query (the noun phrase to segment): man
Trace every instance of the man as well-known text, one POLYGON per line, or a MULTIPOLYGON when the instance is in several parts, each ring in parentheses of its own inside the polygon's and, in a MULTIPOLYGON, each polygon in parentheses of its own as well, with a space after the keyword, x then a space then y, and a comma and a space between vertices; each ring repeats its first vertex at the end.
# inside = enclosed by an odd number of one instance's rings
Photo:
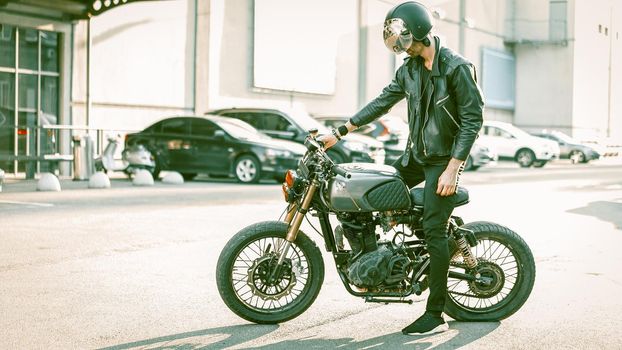
POLYGON ((425 314, 401 331, 405 334, 419 335, 445 331, 448 327, 442 316, 446 299, 449 258, 447 233, 448 221, 454 208, 453 196, 456 192, 459 174, 482 125, 483 97, 477 84, 474 65, 449 49, 440 46, 439 38, 431 34, 433 23, 429 10, 420 3, 409 1, 396 6, 388 12, 384 25, 384 42, 391 51, 397 54, 405 52, 409 55, 396 73, 392 82, 383 89, 382 93, 351 118, 348 122, 321 138, 327 148, 331 147, 345 134, 386 114, 393 105, 406 97, 408 103, 409 137, 405 153, 393 164, 410 188, 425 181, 423 225, 427 247, 430 256, 429 291, 425 314))

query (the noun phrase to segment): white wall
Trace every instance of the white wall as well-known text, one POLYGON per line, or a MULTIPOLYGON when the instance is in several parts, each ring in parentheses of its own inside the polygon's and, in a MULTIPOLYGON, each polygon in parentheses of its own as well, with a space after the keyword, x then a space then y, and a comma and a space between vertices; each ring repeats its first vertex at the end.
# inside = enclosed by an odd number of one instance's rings
POLYGON ((576 1, 575 26, 573 101, 573 134, 580 138, 588 138, 598 136, 604 136, 606 132, 608 107, 609 61, 609 37, 598 31, 599 23, 604 33, 604 27, 609 27, 610 15, 610 0, 594 0, 589 2, 576 1))
MULTIPOLYGON (((341 111, 345 112, 355 110, 357 102, 358 65, 357 1, 349 0, 345 10, 336 14, 351 30, 337 38, 335 90, 333 94, 312 94, 253 88, 253 1, 241 0, 229 0, 224 5, 222 1, 212 1, 213 17, 212 38, 221 37, 214 40, 209 50, 219 56, 210 62, 215 65, 210 70, 218 85, 210 86, 210 107, 215 108, 234 105, 258 104, 252 101, 276 101, 280 103, 291 104, 302 103, 310 113, 326 114, 341 111)), ((287 30, 313 31, 313 28, 283 28, 287 30)), ((292 59, 299 55, 306 55, 304 51, 292 52, 292 59)), ((335 39, 318 37, 317 42, 335 39)), ((300 69, 305 70, 314 68, 302 64, 300 69)), ((317 25, 321 25, 322 19, 320 15, 316 20, 317 25)))
MULTIPOLYGON (((91 57, 91 100, 93 105, 90 120, 90 126, 100 128, 141 129, 154 120, 168 115, 189 113, 194 107, 194 0, 174 0, 154 3, 143 3, 127 4, 94 17, 91 21, 92 44, 91 57)), ((85 121, 86 83, 86 21, 81 21, 77 27, 75 40, 73 105, 74 125, 85 121)))

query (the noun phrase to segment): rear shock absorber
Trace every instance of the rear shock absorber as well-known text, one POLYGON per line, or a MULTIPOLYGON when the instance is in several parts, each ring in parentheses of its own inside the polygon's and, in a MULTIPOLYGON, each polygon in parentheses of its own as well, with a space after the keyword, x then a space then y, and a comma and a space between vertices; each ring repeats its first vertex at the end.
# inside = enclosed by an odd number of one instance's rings
POLYGON ((455 240, 462 255, 464 261, 468 267, 472 269, 477 266, 477 260, 473 255, 471 251, 471 245, 467 241, 466 236, 469 232, 466 230, 459 227, 454 230, 454 234, 455 240), (466 234, 464 233, 461 231, 467 231, 466 234))

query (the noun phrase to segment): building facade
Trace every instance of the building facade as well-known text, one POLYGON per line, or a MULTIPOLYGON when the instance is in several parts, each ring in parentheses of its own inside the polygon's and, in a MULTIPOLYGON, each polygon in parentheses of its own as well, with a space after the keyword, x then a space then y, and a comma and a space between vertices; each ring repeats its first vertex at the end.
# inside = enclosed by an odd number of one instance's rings
MULTIPOLYGON (((112 133, 139 130, 161 118, 181 114, 203 114, 211 109, 232 106, 300 106, 317 115, 351 115, 373 98, 389 83, 402 59, 391 54, 382 43, 382 25, 386 12, 400 1, 388 0, 293 1, 263 0, 182 0, 154 1, 110 0, 65 0, 53 2, 0 0, 0 165, 6 172, 46 171, 46 162, 32 162, 45 153, 71 154, 71 136, 85 132, 112 133)), ((474 62, 487 102, 485 118, 512 122, 529 130, 554 128, 582 138, 622 137, 622 77, 619 29, 621 6, 610 0, 581 1, 567 0, 431 0, 423 2, 432 8, 436 21, 434 31, 445 44, 474 62)), ((406 117, 405 104, 399 103, 390 113, 406 117)))

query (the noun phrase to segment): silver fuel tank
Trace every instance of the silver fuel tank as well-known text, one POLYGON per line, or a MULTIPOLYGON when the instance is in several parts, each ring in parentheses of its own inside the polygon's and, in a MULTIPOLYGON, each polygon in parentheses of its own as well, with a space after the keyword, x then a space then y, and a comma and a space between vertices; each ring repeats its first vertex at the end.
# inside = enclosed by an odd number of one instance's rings
POLYGON ((411 201, 409 191, 406 185, 393 167, 386 165, 381 165, 370 163, 347 163, 339 165, 351 174, 351 178, 347 179, 341 176, 336 176, 329 182, 328 189, 325 194, 331 210, 343 212, 365 212, 410 209, 411 201))

